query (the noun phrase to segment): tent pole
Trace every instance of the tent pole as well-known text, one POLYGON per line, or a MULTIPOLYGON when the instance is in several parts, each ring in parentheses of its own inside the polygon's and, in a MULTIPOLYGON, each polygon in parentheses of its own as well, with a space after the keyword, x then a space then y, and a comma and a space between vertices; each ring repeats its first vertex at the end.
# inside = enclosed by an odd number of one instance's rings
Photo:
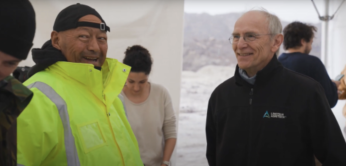
MULTIPOLYGON (((322 54, 321 59, 325 66, 328 71, 329 68, 328 59, 328 48, 329 30, 329 19, 325 19, 322 23, 323 24, 322 39, 322 54)), ((330 0, 325 0, 325 16, 329 16, 329 4, 330 0)))

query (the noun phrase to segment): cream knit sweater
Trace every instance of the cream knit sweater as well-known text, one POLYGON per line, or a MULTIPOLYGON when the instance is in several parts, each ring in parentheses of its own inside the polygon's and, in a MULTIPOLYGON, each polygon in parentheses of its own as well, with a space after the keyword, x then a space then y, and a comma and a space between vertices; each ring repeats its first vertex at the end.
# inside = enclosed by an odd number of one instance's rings
POLYGON ((157 84, 150 83, 151 87, 149 97, 143 102, 138 104, 130 101, 122 91, 122 95, 124 98, 124 103, 125 109, 127 113, 128 120, 137 139, 140 151, 141 158, 145 166, 160 166, 162 162, 164 146, 164 140, 171 138, 177 138, 176 127, 176 119, 171 100, 170 96, 167 90, 163 87, 157 84))

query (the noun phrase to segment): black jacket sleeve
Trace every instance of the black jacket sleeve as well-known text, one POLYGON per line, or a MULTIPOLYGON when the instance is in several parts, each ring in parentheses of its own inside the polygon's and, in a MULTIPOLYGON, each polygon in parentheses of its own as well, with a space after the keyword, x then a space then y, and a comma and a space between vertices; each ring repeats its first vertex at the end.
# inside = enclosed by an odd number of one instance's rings
POLYGON ((317 58, 313 60, 312 61, 312 65, 314 72, 312 73, 315 80, 321 84, 324 90, 326 96, 331 109, 332 108, 336 105, 336 104, 338 100, 337 88, 334 82, 332 82, 322 62, 317 58))
POLYGON ((214 109, 215 107, 213 105, 213 95, 212 95, 209 100, 207 113, 206 126, 206 138, 207 142, 206 157, 210 166, 216 166, 216 130, 214 122, 214 109))
POLYGON ((336 119, 328 104, 323 91, 322 87, 316 83, 314 87, 314 90, 308 100, 307 125, 308 125, 310 137, 309 138, 315 155, 320 162, 325 166, 346 166, 346 143, 344 139, 341 131, 336 119))

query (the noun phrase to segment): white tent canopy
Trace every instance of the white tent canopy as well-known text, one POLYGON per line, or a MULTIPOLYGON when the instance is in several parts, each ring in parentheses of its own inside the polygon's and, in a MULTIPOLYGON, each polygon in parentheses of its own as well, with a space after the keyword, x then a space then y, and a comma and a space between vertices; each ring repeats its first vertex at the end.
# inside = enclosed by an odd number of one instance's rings
MULTIPOLYGON (((136 44, 142 45, 148 48, 152 55, 154 60, 153 71, 149 81, 161 84, 168 89, 173 101, 177 117, 179 112, 181 74, 182 66, 183 42, 184 0, 152 0, 148 1, 132 0, 93 1, 81 0, 63 0, 65 1, 49 0, 45 1, 39 0, 31 0, 36 12, 37 26, 34 43, 34 48, 41 47, 44 42, 49 39, 55 18, 60 11, 69 5, 79 2, 90 6, 96 9, 101 15, 111 29, 108 42, 108 57, 115 58, 122 62, 125 49, 129 46, 136 44)), ((328 22, 328 29, 324 31, 327 26, 322 26, 324 44, 322 60, 325 64, 332 79, 340 73, 346 64, 346 57, 343 52, 346 45, 346 3, 344 3, 336 14, 333 19, 328 22)), ((328 0, 319 0, 316 4, 319 11, 322 16, 326 15, 326 6, 329 10, 329 15, 332 15, 339 6, 342 0, 331 0, 327 6, 324 2, 328 0)), ((346 139, 346 118, 342 114, 342 110, 346 102, 340 100, 333 110, 346 139)), ((234 3, 241 3, 250 7, 252 2, 248 1, 224 1, 230 6, 234 3)), ((26 61, 21 62, 20 66, 30 66, 34 65, 30 54, 26 61)), ((289 14, 293 10, 283 9, 282 6, 275 9, 280 10, 284 10, 289 14)), ((307 7, 313 7, 312 3, 307 4, 307 1, 302 2, 307 7)), ((229 6, 223 5, 225 7, 216 10, 224 9, 229 10, 229 6)), ((210 0, 206 7, 214 2, 210 0)), ((196 3, 204 2, 204 0, 193 2, 196 3)), ((265 3, 280 3, 272 1, 265 3)), ((223 1, 215 1, 220 4, 223 1)))

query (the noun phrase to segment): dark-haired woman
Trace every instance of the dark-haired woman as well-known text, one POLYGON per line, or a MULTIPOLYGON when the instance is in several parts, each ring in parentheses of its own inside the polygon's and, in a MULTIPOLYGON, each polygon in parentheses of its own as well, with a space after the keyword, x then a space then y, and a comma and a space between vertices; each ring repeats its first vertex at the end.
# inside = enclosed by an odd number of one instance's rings
POLYGON ((131 66, 131 71, 129 75, 125 86, 122 93, 123 96, 128 119, 134 133, 137 139, 141 155, 141 158, 145 166, 168 166, 172 154, 176 143, 176 120, 170 96, 167 90, 160 85, 149 82, 148 78, 151 71, 152 61, 149 51, 145 48, 136 44, 135 46, 129 47, 125 52, 125 57, 123 61, 124 64, 131 66))

